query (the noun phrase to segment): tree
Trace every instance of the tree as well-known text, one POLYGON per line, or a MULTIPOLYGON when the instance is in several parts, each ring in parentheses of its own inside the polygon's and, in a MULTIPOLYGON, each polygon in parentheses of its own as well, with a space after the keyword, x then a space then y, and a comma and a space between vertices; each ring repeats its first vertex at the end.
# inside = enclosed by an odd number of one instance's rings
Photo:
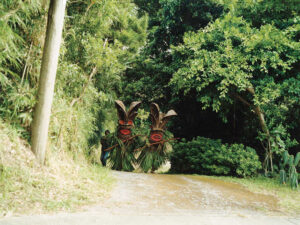
POLYGON ((48 15, 47 29, 45 42, 42 63, 40 75, 38 95, 38 103, 37 101, 35 112, 32 129, 32 150, 37 155, 38 161, 42 164, 44 163, 48 136, 48 130, 51 112, 51 107, 54 93, 54 89, 57 66, 58 62, 61 39, 62 35, 64 16, 66 4, 66 0, 51 0, 48 15))
POLYGON ((20 131, 23 138, 28 139, 29 136, 30 124, 32 120, 32 111, 35 104, 35 91, 37 84, 36 80, 39 74, 38 70, 42 56, 40 46, 44 35, 46 15, 46 11, 39 2, 34 0, 26 1, 6 0, 0 2, 0 47, 1 51, 0 56, 0 115, 4 120, 8 121, 20 131))
POLYGON ((93 122, 92 126, 78 120, 78 124, 83 124, 78 130, 92 133, 88 138, 89 145, 88 152, 92 146, 98 144, 102 133, 107 129, 112 131, 115 126, 116 117, 114 103, 117 95, 122 91, 121 87, 122 77, 126 69, 131 66, 134 58, 140 53, 140 49, 145 45, 147 34, 147 29, 148 17, 138 14, 136 5, 130 0, 117 1, 113 0, 82 0, 71 2, 67 8, 67 13, 72 16, 68 17, 66 21, 66 28, 64 46, 65 50, 63 59, 68 62, 68 67, 78 67, 81 71, 80 75, 88 80, 88 86, 84 94, 82 85, 72 73, 72 84, 64 75, 57 78, 65 84, 71 98, 75 96, 83 96, 82 101, 78 101, 75 106, 84 105, 85 111, 82 115, 86 119, 88 114, 93 116, 93 122), (92 78, 89 74, 93 74, 92 78))
POLYGON ((266 172, 273 171, 273 154, 281 152, 295 143, 290 140, 286 130, 291 127, 287 122, 289 108, 298 106, 300 102, 295 102, 294 98, 299 99, 300 93, 298 88, 290 87, 290 94, 286 95, 288 83, 299 82, 299 71, 296 66, 300 59, 300 46, 296 39, 299 31, 299 22, 296 18, 282 30, 271 24, 265 24, 257 28, 241 17, 230 11, 221 18, 197 32, 186 33, 183 44, 173 48, 173 59, 180 65, 169 84, 178 91, 182 90, 187 94, 192 92, 196 94, 197 100, 203 104, 203 108, 211 107, 215 111, 225 114, 227 105, 233 103, 235 98, 248 107, 257 116, 261 129, 259 136, 265 150, 264 168, 266 172))
MULTIPOLYGON (((121 90, 121 78, 126 68, 130 67, 134 57, 138 54, 145 43, 147 32, 147 16, 140 16, 135 5, 129 0, 124 1, 106 0, 77 0, 67 2, 66 16, 64 24, 63 41, 61 45, 54 95, 51 112, 51 118, 48 133, 50 138, 48 142, 49 149, 67 150, 77 154, 81 151, 86 153, 92 150, 91 145, 99 143, 99 137, 104 129, 113 130, 116 118, 113 103, 116 96, 121 90)), ((51 1, 28 0, 24 1, 14 0, 5 0, 0 2, 0 49, 4 50, 0 52, 0 116, 15 127, 24 139, 29 140, 32 126, 33 114, 37 99, 38 86, 43 52, 43 48, 46 32, 48 8, 41 3, 51 1)))
POLYGON ((189 1, 185 0, 164 0, 160 1, 156 0, 147 1, 143 0, 135 0, 135 2, 140 8, 141 13, 145 13, 149 14, 149 23, 148 40, 147 45, 143 48, 141 53, 135 60, 131 67, 126 71, 126 75, 124 81, 124 98, 129 100, 131 98, 137 98, 149 103, 153 101, 160 103, 161 106, 166 106, 171 97, 170 95, 171 91, 167 85, 175 71, 172 65, 172 60, 170 46, 182 43, 184 33, 188 31, 195 31, 205 26, 210 22, 221 15, 223 8, 219 5, 210 0, 206 0, 202 1, 194 0, 189 1))
MULTIPOLYGON (((208 23, 212 22, 221 15, 223 11, 223 7, 211 0, 206 0, 202 1, 196 0, 153 0, 149 1, 141 0, 135 0, 141 14, 146 13, 149 15, 148 36, 147 43, 141 52, 126 71, 123 81, 123 86, 122 99, 129 102, 132 98, 142 100, 144 104, 149 105, 152 101, 157 103, 162 106, 162 110, 166 110, 170 107, 174 109, 179 115, 170 124, 170 129, 178 137, 191 137, 199 134, 198 128, 207 128, 213 130, 213 126, 198 126, 204 121, 199 121, 205 117, 200 117, 195 113, 191 116, 188 116, 194 112, 198 112, 199 104, 194 104, 195 100, 183 95, 172 96, 172 92, 171 88, 168 84, 177 68, 174 66, 171 51, 171 46, 182 43, 184 33, 188 31, 195 31, 206 26, 208 23)), ((222 120, 217 118, 220 125, 222 120)), ((217 113, 213 115, 217 117, 217 113)))

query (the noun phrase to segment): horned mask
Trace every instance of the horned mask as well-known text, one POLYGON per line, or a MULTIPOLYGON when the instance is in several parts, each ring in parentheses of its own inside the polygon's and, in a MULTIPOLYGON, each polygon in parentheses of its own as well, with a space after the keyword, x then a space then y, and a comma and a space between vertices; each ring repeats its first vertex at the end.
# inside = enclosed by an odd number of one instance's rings
POLYGON ((158 104, 154 103, 151 103, 150 108, 150 114, 152 123, 149 141, 152 143, 162 141, 163 139, 164 132, 166 128, 166 125, 170 118, 177 115, 177 114, 174 110, 170 110, 165 114, 161 112, 159 107, 158 104))
POLYGON ((137 111, 141 104, 141 102, 139 101, 135 101, 131 103, 129 108, 128 111, 127 111, 125 106, 123 102, 119 100, 116 100, 115 103, 118 113, 119 120, 118 123, 118 137, 123 140, 125 140, 131 137, 131 130, 134 125, 133 121, 137 115, 137 111))

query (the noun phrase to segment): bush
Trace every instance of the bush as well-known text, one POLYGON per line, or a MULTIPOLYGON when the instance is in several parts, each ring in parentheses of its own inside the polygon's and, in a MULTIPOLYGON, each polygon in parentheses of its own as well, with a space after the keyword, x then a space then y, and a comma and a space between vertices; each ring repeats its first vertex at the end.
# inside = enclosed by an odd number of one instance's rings
POLYGON ((171 172, 182 173, 193 173, 209 175, 229 175, 243 177, 255 175, 261 166, 258 156, 253 148, 247 147, 241 144, 234 144, 230 145, 221 143, 221 140, 214 140, 202 137, 198 137, 188 142, 184 140, 181 142, 175 144, 171 157, 171 172))

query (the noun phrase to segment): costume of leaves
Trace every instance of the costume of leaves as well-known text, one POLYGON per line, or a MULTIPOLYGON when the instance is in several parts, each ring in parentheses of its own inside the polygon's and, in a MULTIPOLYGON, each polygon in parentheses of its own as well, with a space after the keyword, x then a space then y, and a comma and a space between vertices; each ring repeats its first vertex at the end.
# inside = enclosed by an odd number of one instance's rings
POLYGON ((167 141, 173 137, 171 133, 165 131, 167 123, 171 117, 177 115, 174 110, 170 110, 165 114, 161 112, 159 106, 155 103, 151 103, 150 108, 150 112, 151 120, 152 124, 149 138, 146 142, 144 147, 141 148, 141 152, 137 160, 141 168, 144 172, 148 172, 150 169, 152 173, 156 170, 169 159, 169 155, 172 151, 172 147, 167 141))
POLYGON ((111 168, 115 170, 131 171, 135 170, 133 165, 137 162, 134 156, 134 149, 138 147, 138 138, 132 131, 134 124, 133 122, 137 114, 137 111, 141 104, 142 103, 138 101, 132 102, 127 112, 125 105, 121 101, 116 99, 115 103, 118 113, 119 120, 117 133, 112 135, 110 140, 111 146, 117 145, 112 151, 109 158, 110 160, 111 168))

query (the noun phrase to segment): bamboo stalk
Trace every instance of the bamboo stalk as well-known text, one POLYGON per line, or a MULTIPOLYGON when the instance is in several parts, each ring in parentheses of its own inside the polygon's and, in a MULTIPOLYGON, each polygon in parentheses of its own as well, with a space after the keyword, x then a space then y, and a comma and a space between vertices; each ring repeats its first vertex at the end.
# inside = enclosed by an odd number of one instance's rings
POLYGON ((97 67, 94 67, 92 71, 89 76, 89 78, 83 89, 83 90, 78 98, 73 99, 70 105, 72 108, 73 106, 76 102, 81 100, 81 99, 85 93, 86 90, 93 77, 97 72, 97 67))

